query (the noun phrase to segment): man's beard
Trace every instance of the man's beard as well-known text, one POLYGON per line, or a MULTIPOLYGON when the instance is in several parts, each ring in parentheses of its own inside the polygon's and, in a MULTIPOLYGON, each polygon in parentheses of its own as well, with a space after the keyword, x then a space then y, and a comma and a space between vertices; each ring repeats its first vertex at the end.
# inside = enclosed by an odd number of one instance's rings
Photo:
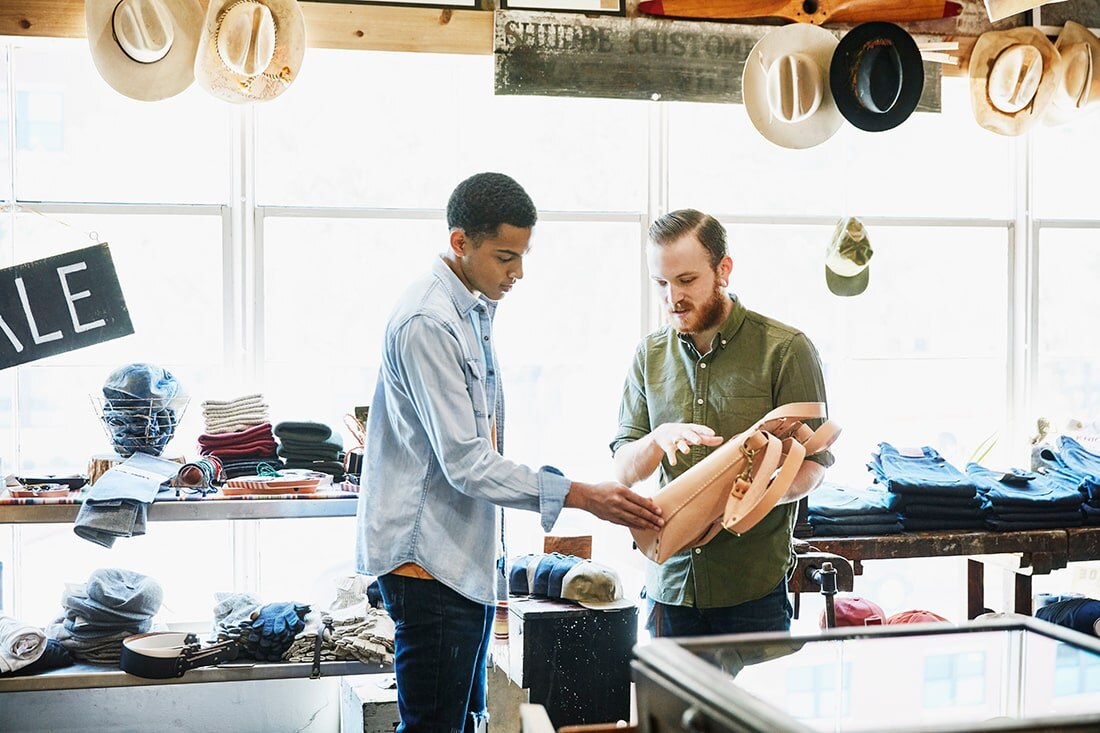
POLYGON ((724 288, 716 282, 714 291, 707 301, 693 309, 688 315, 687 319, 682 320, 680 328, 675 329, 682 334, 689 335, 707 331, 718 326, 723 321, 725 303, 729 297, 724 288))

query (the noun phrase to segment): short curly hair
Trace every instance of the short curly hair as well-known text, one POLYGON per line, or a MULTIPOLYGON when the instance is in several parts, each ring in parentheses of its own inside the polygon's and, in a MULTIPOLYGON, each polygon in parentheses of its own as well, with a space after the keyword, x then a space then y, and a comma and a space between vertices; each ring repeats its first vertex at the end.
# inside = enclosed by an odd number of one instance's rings
POLYGON ((476 174, 462 181, 453 191, 447 204, 447 222, 450 229, 462 229, 475 245, 480 243, 484 238, 495 235, 502 224, 531 229, 537 221, 537 211, 529 195, 513 178, 501 173, 485 172, 476 174))

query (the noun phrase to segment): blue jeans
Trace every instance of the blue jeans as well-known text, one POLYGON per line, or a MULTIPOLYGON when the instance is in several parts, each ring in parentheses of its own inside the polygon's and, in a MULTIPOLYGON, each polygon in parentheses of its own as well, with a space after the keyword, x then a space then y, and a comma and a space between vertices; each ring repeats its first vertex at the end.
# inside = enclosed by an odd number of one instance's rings
POLYGON ((395 667, 401 723, 395 733, 475 733, 488 718, 486 706, 486 665, 494 608, 473 602, 437 581, 386 574, 378 578, 383 603, 395 624, 395 667))
POLYGON ((935 449, 928 446, 923 446, 921 456, 902 455, 894 446, 884 442, 879 444, 879 451, 867 466, 879 482, 890 492, 924 496, 962 496, 971 497, 976 494, 976 487, 971 480, 943 458, 935 449))
POLYGON ((793 611, 787 592, 787 583, 785 578, 771 591, 761 598, 730 607, 700 609, 694 607, 670 605, 651 601, 647 627, 654 636, 677 637, 776 631, 789 631, 793 611))

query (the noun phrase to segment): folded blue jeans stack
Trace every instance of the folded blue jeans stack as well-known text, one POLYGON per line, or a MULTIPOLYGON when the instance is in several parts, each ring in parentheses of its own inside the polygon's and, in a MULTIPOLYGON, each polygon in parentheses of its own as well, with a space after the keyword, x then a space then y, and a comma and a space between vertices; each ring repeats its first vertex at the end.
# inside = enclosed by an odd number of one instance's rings
POLYGON ((901 514, 903 527, 908 530, 984 529, 985 525, 977 486, 974 481, 949 463, 933 447, 925 446, 914 452, 902 452, 889 443, 882 442, 868 465, 877 482, 889 491, 902 497, 898 508, 901 514), (909 506, 915 509, 910 514, 909 506))
POLYGON ((1100 456, 1090 452, 1074 439, 1068 436, 1060 436, 1057 449, 1046 446, 1037 446, 1033 452, 1032 469, 1045 473, 1060 469, 1080 479, 1079 489, 1084 497, 1081 507, 1086 525, 1100 525, 1100 456))
POLYGON ((1042 474, 1016 469, 1005 472, 991 470, 971 462, 967 467, 967 472, 979 485, 979 490, 985 503, 987 527, 1000 531, 1076 527, 1083 525, 1082 503, 1085 497, 1079 490, 1080 480, 1071 473, 1058 469, 1042 474))
POLYGON ((1095 637, 1100 635, 1100 600, 1085 597, 1057 601, 1038 608, 1034 614, 1037 618, 1095 637))
POLYGON ((815 536, 846 536, 896 534, 904 531, 896 507, 900 502, 901 496, 875 486, 860 488, 844 486, 830 482, 824 482, 808 496, 808 517, 815 536))

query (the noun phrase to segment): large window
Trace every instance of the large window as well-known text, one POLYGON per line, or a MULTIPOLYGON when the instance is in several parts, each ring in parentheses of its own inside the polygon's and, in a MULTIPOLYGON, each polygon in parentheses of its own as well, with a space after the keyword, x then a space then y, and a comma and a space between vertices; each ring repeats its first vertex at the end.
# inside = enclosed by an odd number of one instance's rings
MULTIPOLYGON (((135 328, 133 336, 0 372, 0 458, 5 472, 78 472, 107 445, 89 401, 111 369, 130 360, 161 363, 182 380, 193 400, 169 452, 193 455, 203 401, 263 392, 275 419, 324 421, 351 443, 341 418, 373 395, 384 325, 397 296, 446 245, 445 201, 456 181, 480 169, 509 172, 528 188, 541 212, 525 279, 498 312, 498 349, 508 396, 508 454, 531 465, 552 464, 585 481, 609 479, 620 389, 637 340, 657 325, 643 253, 647 224, 665 210, 689 206, 717 215, 729 228, 735 266, 731 287, 751 308, 805 330, 823 355, 831 411, 845 430, 831 477, 850 484, 869 481, 864 465, 877 442, 933 445, 960 466, 987 436, 999 435, 996 461, 1027 463, 1021 440, 1036 408, 1089 416, 1100 402, 1100 353, 1083 335, 1098 304, 1088 277, 1098 264, 1095 214, 1070 162, 1091 154, 1078 126, 1013 140, 984 132, 971 120, 964 79, 945 80, 942 115, 920 113, 896 131, 874 135, 846 128, 819 149, 779 150, 756 134, 740 106, 493 96, 491 58, 310 50, 301 75, 283 96, 254 108, 225 105, 195 88, 162 103, 135 103, 110 90, 88 62, 85 41, 48 41, 3 44, 0 56, 0 266, 109 241, 135 328), (875 247, 870 289, 860 298, 836 299, 824 287, 823 254, 834 223, 848 213, 865 218, 875 247)), ((154 524, 145 538, 121 540, 113 551, 90 548, 65 526, 0 528, 4 610, 43 623, 57 608, 63 582, 81 582, 93 567, 118 564, 148 571, 166 585, 175 617, 204 617, 214 590, 249 590, 272 600, 327 600, 333 577, 352 572, 353 520, 288 520, 277 522, 154 524), (292 546, 326 556, 324 564, 286 556, 292 546)), ((593 533, 597 558, 619 567, 633 595, 641 586, 641 562, 626 533, 567 510, 556 533, 593 533)), ((536 516, 510 511, 509 536, 515 554, 542 549, 536 516)), ((871 565, 860 582, 901 607, 922 604, 871 565)), ((908 588, 934 588, 943 572, 915 570, 908 588)))

